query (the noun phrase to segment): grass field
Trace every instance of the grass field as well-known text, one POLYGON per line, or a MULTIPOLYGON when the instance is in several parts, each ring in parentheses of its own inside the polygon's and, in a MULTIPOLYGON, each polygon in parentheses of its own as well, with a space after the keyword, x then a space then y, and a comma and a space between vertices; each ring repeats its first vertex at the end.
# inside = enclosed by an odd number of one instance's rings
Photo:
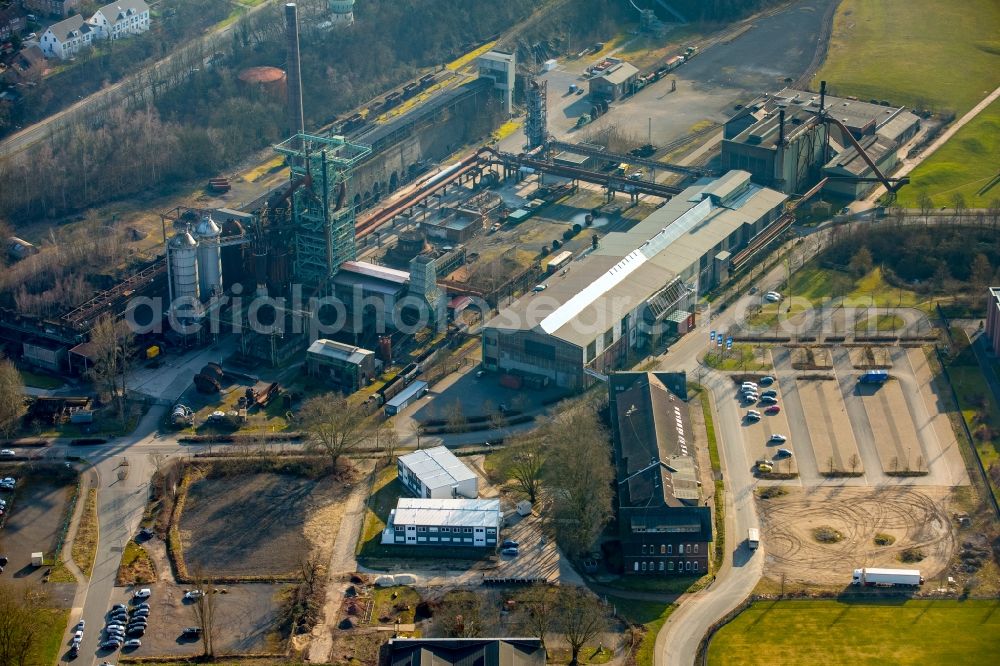
POLYGON ((776 665, 822 664, 829 666, 841 664, 853 666, 874 664, 913 665, 923 664, 992 663, 1000 649, 1000 600, 955 601, 951 600, 899 600, 880 603, 845 603, 837 601, 784 601, 756 603, 717 633, 710 644, 708 658, 709 664, 776 665))
MULTIPOLYGON (((1000 173, 1000 106, 1000 100, 996 100, 966 125, 960 129, 942 146, 910 173, 911 184, 901 189, 898 198, 899 205, 911 208, 918 208, 920 195, 925 192, 930 196, 936 207, 945 206, 952 207, 952 197, 956 194, 961 194, 969 208, 986 208, 994 199, 1000 199, 1000 183, 994 182, 1000 173)), ((997 58, 997 67, 1000 67, 1000 58, 997 58)))
MULTIPOLYGON (((1000 421, 1000 409, 992 398, 989 387, 978 365, 963 365, 949 364, 948 375, 957 396, 961 413, 974 437, 975 448, 984 468, 988 470, 1000 460, 1000 421), (985 427, 981 427, 982 419, 985 419, 985 427)), ((993 492, 999 496, 998 489, 990 477, 993 492)))
POLYGON ((72 546, 72 556, 73 560, 85 576, 89 577, 92 571, 98 543, 98 520, 96 502, 97 493, 96 489, 90 489, 87 495, 80 521, 72 546))
POLYGON ((676 607, 672 604, 667 605, 659 603, 612 597, 608 597, 608 602, 614 605, 618 614, 634 624, 644 625, 646 632, 636 654, 636 665, 641 666, 652 666, 654 662, 655 640, 657 634, 676 607))
POLYGON ((869 331, 870 327, 874 327, 875 332, 891 332, 899 330, 903 328, 905 324, 904 320, 896 314, 877 314, 877 317, 862 317, 855 323, 855 331, 861 333, 865 333, 869 331))
POLYGON ((790 285, 787 289, 787 295, 799 299, 805 299, 818 306, 828 299, 836 299, 836 304, 840 305, 842 299, 844 305, 884 307, 922 307, 931 305, 929 299, 912 291, 895 287, 888 283, 882 275, 880 268, 876 268, 862 278, 856 278, 843 271, 823 267, 815 260, 809 262, 791 276, 790 285))
POLYGON ((65 648, 62 641, 70 610, 44 609, 37 612, 34 618, 37 630, 36 639, 30 648, 25 662, 26 666, 49 666, 57 662, 61 650, 65 648))
POLYGON ((708 352, 705 356, 705 363, 710 367, 722 370, 733 370, 758 371, 769 370, 772 366, 767 356, 758 354, 759 349, 748 343, 734 343, 730 350, 708 352))
POLYGON ((1000 39, 996 28, 1000 23, 1000 4, 993 0, 843 0, 837 10, 826 61, 814 79, 814 87, 821 80, 827 80, 832 94, 857 96, 862 99, 884 99, 896 104, 939 111, 950 110, 961 116, 1000 84, 1000 39))
POLYGON ((132 539, 126 545, 118 571, 115 585, 126 585, 152 583, 156 581, 155 566, 147 551, 132 539))

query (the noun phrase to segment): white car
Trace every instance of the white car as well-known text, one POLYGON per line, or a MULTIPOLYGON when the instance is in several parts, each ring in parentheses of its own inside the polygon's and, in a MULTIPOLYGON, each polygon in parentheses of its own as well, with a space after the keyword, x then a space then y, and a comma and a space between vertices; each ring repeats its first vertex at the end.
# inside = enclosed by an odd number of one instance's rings
POLYGON ((787 441, 787 437, 781 434, 773 433, 770 437, 769 441, 782 443, 787 441))
POLYGON ((184 598, 188 600, 194 600, 200 598, 204 595, 204 591, 197 589, 185 591, 184 598))
POLYGON ((142 588, 135 593, 134 596, 135 599, 145 599, 151 596, 151 588, 142 588))
POLYGON ((773 291, 769 291, 764 295, 764 299, 769 302, 778 302, 782 300, 782 295, 778 292, 773 291))
POLYGON ((11 458, 17 455, 15 451, 11 449, 2 449, 0 452, 0 457, 7 458, 11 458))
POLYGON ((79 631, 83 631, 85 628, 85 620, 81 619, 77 624, 76 626, 76 630, 79 631))

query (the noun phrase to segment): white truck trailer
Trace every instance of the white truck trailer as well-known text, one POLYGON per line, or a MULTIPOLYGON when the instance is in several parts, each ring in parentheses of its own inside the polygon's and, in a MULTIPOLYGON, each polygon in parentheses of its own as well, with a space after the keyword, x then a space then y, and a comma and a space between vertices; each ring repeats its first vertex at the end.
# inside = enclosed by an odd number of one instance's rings
POLYGON ((756 528, 749 528, 748 532, 747 545, 750 550, 756 550, 759 546, 759 530, 756 528))
POLYGON ((918 570, 904 569, 862 568, 853 571, 852 585, 861 585, 886 587, 899 586, 906 586, 917 587, 925 581, 918 570))

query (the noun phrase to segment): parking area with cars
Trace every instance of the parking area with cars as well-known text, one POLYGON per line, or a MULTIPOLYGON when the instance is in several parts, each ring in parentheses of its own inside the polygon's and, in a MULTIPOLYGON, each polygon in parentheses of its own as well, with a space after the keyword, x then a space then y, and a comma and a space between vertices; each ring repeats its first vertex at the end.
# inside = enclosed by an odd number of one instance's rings
POLYGON ((543 531, 540 517, 532 514, 524 517, 516 515, 509 517, 502 533, 503 540, 517 544, 513 548, 509 542, 506 547, 502 547, 496 567, 483 573, 486 580, 540 581, 555 583, 559 581, 560 569, 560 556, 554 541, 546 538, 543 531))
POLYGON ((777 383, 766 378, 753 387, 736 382, 736 398, 739 402, 743 416, 743 435, 748 457, 755 462, 757 472, 763 474, 773 473, 798 475, 798 467, 795 457, 795 445, 791 438, 787 420, 784 411, 781 407, 781 395, 777 383))
MULTIPOLYGON (((198 655, 202 649, 198 618, 195 608, 197 595, 185 595, 192 588, 162 583, 149 586, 150 595, 139 599, 122 587, 107 617, 126 619, 124 623, 114 622, 125 630, 116 633, 126 639, 138 639, 142 644, 130 648, 122 641, 121 647, 110 647, 98 652, 99 657, 119 654, 136 657, 198 655), (129 633, 129 625, 136 626, 142 623, 142 631, 129 633), (114 614, 125 608, 127 613, 114 614)), ((221 586, 214 596, 214 624, 215 647, 217 651, 243 654, 267 651, 269 634, 275 629, 280 603, 280 593, 288 586, 268 584, 239 584, 221 586)))

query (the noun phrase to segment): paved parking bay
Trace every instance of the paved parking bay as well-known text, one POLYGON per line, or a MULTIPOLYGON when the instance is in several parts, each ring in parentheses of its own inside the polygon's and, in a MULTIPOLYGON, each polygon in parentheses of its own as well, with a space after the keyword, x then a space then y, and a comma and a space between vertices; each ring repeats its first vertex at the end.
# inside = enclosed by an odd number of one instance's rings
POLYGON ((797 384, 810 440, 820 473, 834 471, 863 473, 863 467, 850 419, 836 381, 812 380, 800 380, 797 384))
POLYGON ((899 382, 893 379, 880 386, 856 383, 855 394, 864 405, 872 431, 882 469, 887 473, 902 471, 907 469, 927 471, 926 457, 924 453, 899 382))
POLYGON ((554 540, 545 538, 540 517, 534 514, 524 517, 516 515, 507 518, 507 525, 502 532, 502 539, 516 541, 519 545, 519 553, 515 556, 500 555, 496 567, 486 572, 483 577, 486 582, 517 581, 533 581, 558 583, 560 575, 560 555, 554 540))
POLYGON ((930 462, 931 476, 939 478, 938 483, 945 486, 966 485, 970 483, 967 472, 956 437, 947 414, 943 409, 944 396, 939 396, 933 380, 934 375, 924 349, 914 348, 904 351, 913 373, 913 380, 923 404, 923 410, 917 409, 921 414, 916 425, 919 433, 929 439, 936 446, 936 450, 928 449, 928 458, 930 462))
MULTIPOLYGON (((739 401, 741 413, 743 417, 743 432, 748 458, 752 461, 763 459, 775 460, 775 472, 798 474, 798 464, 795 457, 796 451, 784 408, 777 414, 765 414, 766 405, 760 404, 748 405, 739 398, 739 385, 734 385, 734 400, 739 401), (755 409, 762 414, 761 420, 755 423, 748 420, 745 415, 749 409, 755 409), (779 459, 775 458, 778 448, 789 449, 793 454, 792 458, 779 459), (782 443, 770 441, 771 434, 783 434, 789 439, 782 443)), ((778 400, 781 405, 781 394, 779 390, 778 400)), ((777 389, 777 383, 768 388, 777 389)), ((759 387, 763 391, 769 387, 759 387)))

